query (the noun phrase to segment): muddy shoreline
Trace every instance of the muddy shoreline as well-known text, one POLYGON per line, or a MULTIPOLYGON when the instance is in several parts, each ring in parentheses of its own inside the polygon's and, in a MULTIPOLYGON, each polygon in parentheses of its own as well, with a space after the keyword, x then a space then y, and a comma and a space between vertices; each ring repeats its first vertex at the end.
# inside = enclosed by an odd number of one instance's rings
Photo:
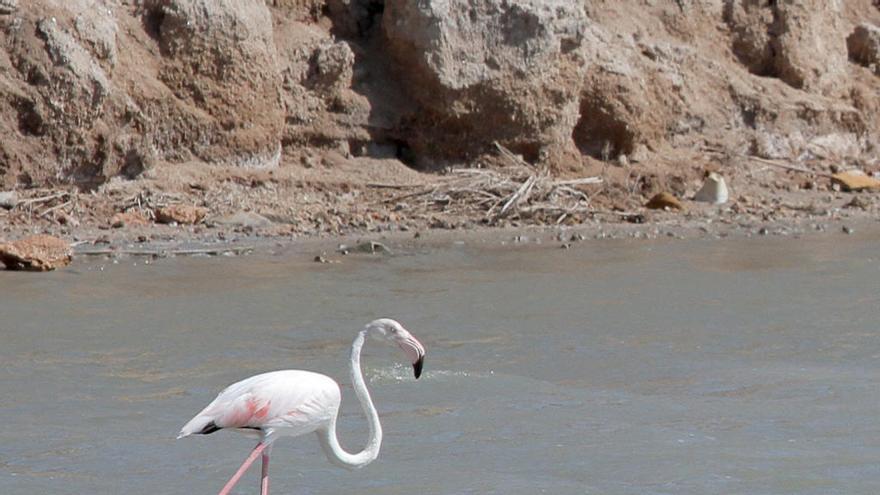
MULTIPOLYGON (((831 238, 850 235, 859 236, 880 234, 880 220, 863 215, 828 220, 790 219, 751 225, 697 221, 670 221, 645 224, 602 223, 598 222, 570 227, 527 226, 496 228, 479 227, 468 229, 352 233, 344 235, 296 236, 233 234, 223 240, 195 234, 191 230, 149 229, 152 241, 134 242, 121 231, 106 242, 79 241, 75 244, 73 265, 131 262, 149 264, 186 256, 234 258, 245 256, 290 256, 312 263, 340 264, 355 259, 376 258, 423 249, 440 249, 458 245, 480 246, 492 249, 574 249, 603 242, 641 242, 648 241, 671 242, 701 240, 716 242, 749 238, 776 238, 796 242, 800 239, 831 238)), ((88 238, 90 231, 84 231, 79 234, 88 238)))
POLYGON ((692 167, 672 173, 645 166, 618 167, 605 164, 585 174, 558 176, 539 169, 487 162, 440 173, 420 172, 394 160, 353 160, 328 156, 314 169, 289 159, 280 168, 268 171, 217 167, 198 163, 161 165, 132 180, 115 180, 89 192, 68 187, 18 190, 15 206, 0 209, 0 244, 35 234, 49 234, 72 244, 76 258, 161 257, 180 255, 230 255, 292 248, 320 261, 340 261, 339 244, 355 247, 360 241, 423 245, 461 241, 519 245, 540 243, 561 248, 596 239, 714 239, 759 236, 803 237, 819 234, 838 235, 880 228, 880 203, 876 191, 846 191, 828 177, 835 165, 814 161, 805 171, 740 161, 720 169, 712 167, 712 156, 695 161, 692 167), (706 180, 704 173, 721 169, 731 194, 727 203, 716 205, 693 200, 706 180), (645 206, 650 198, 661 191, 678 199, 682 208, 652 209, 645 206))

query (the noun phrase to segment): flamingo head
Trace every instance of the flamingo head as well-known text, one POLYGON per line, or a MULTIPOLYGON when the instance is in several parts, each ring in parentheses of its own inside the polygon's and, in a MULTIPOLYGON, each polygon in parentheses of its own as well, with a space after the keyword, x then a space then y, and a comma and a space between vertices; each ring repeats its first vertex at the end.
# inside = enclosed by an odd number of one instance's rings
POLYGON ((420 378, 424 359, 426 353, 422 344, 407 330, 398 322, 392 319, 382 318, 373 321, 366 326, 367 334, 377 339, 386 341, 397 345, 404 351, 411 362, 414 370, 414 374, 416 379, 420 378))

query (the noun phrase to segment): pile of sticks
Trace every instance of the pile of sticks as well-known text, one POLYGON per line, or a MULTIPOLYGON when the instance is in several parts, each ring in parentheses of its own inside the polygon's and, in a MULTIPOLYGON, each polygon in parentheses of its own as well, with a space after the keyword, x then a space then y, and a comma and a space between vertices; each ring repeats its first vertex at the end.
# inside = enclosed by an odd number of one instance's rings
POLYGON ((444 180, 427 186, 422 186, 420 190, 392 198, 386 202, 393 203, 406 199, 419 198, 427 210, 456 211, 473 215, 482 215, 488 224, 493 225, 500 223, 505 219, 530 219, 539 223, 561 223, 571 215, 591 213, 590 198, 583 186, 603 183, 601 177, 586 177, 574 179, 554 179, 547 169, 538 169, 528 164, 505 148, 496 144, 502 156, 510 162, 510 166, 499 169, 475 168, 463 168, 451 169, 444 180))
POLYGON ((13 212, 17 211, 22 212, 31 217, 47 218, 54 213, 59 212, 69 214, 76 210, 78 203, 78 193, 74 190, 66 191, 33 190, 31 197, 19 201, 13 209, 13 212))

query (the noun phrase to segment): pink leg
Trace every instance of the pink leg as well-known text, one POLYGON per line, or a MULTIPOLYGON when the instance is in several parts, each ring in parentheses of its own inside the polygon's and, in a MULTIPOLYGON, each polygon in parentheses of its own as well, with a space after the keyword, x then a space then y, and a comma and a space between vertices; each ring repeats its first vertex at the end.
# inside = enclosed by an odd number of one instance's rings
POLYGON ((262 457, 262 464, 261 487, 261 495, 269 495, 269 479, 268 475, 269 465, 269 457, 271 449, 268 449, 263 452, 262 457))
POLYGON ((267 446, 267 445, 261 442, 260 441, 238 470, 217 495, 228 495, 232 489, 251 465, 267 446))

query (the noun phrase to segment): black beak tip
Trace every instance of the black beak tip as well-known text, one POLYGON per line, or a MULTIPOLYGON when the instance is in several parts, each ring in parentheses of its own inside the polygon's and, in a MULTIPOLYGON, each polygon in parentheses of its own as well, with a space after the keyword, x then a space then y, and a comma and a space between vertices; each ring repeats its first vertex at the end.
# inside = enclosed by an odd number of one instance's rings
POLYGON ((418 360, 414 363, 413 364, 414 374, 416 379, 418 379, 422 373, 422 369, 424 360, 424 356, 420 356, 418 360))

